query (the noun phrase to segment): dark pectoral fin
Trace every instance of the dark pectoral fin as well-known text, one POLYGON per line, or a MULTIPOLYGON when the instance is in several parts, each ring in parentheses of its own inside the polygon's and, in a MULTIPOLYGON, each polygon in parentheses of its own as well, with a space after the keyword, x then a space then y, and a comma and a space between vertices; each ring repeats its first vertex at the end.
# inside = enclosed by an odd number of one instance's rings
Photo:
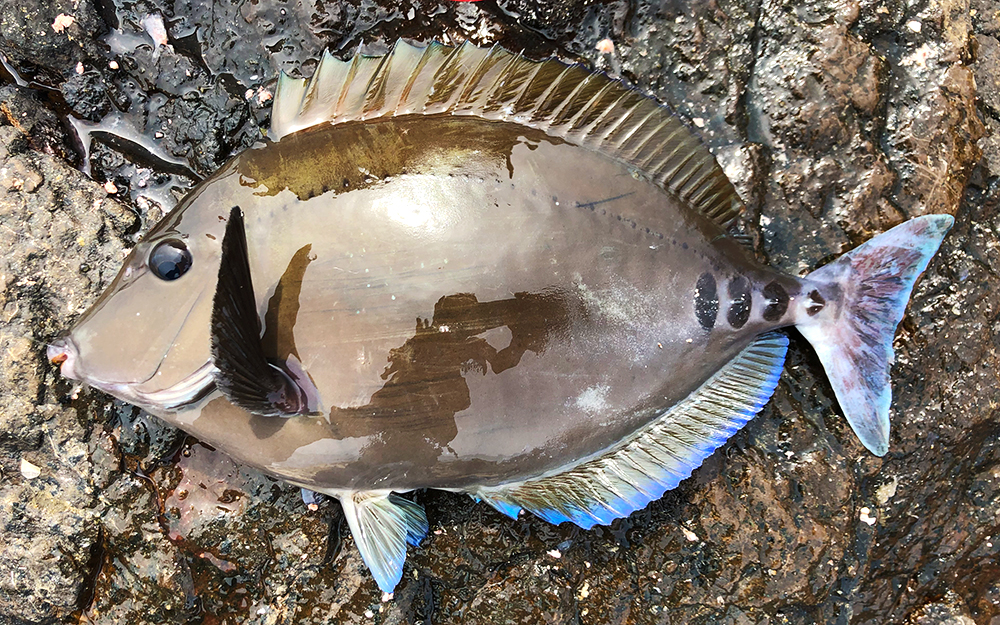
POLYGON ((263 416, 291 416, 308 412, 306 395, 285 372, 268 362, 261 345, 261 326, 252 285, 244 223, 241 210, 235 206, 231 211, 222 245, 222 252, 211 322, 211 347, 214 363, 218 371, 215 376, 217 386, 230 402, 252 413, 263 416))

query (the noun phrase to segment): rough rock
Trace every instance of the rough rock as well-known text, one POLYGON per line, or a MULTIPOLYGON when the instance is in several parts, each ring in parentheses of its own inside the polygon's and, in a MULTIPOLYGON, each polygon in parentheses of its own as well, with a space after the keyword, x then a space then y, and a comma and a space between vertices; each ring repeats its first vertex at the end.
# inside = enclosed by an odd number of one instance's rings
POLYGON ((105 27, 93 0, 55 0, 43 2, 25 2, 18 0, 3 0, 0 4, 0 51, 17 67, 36 70, 45 81, 58 81, 67 77, 75 71, 78 63, 86 62, 101 54, 98 39, 105 27))
POLYGON ((102 76, 99 72, 92 71, 81 73, 75 73, 61 85, 61 92, 66 102, 77 116, 92 121, 99 121, 111 111, 111 102, 107 94, 107 89, 102 76))
MULTIPOLYGON (((50 369, 44 355, 45 340, 88 305, 113 275, 109 266, 122 259, 122 238, 135 224, 135 216, 125 207, 108 198, 104 190, 58 159, 32 149, 17 127, 0 125, 0 141, 6 154, 0 169, 0 315, 0 353, 5 354, 0 369, 0 489, 0 534, 4 540, 0 569, 0 613, 34 623, 61 620, 76 610, 87 579, 93 575, 93 553, 98 548, 101 526, 98 520, 103 508, 100 491, 118 467, 118 459, 109 453, 100 426, 76 407, 58 404, 50 369)), ((0 109, 17 93, 9 91, 0 99, 0 109)), ((66 383, 58 382, 65 394, 66 383)))
POLYGON ((425 0, 293 4, 188 0, 163 6, 113 0, 96 16, 92 4, 0 3, 0 48, 31 87, 0 87, 0 344, 6 357, 0 367, 0 623, 327 623, 336 622, 423 623, 1000 623, 1000 428, 995 419, 1000 400, 1000 139, 1000 87, 996 75, 1000 10, 993 0, 666 1, 510 0, 477 3, 425 0), (427 509, 432 533, 410 556, 394 598, 385 601, 362 563, 335 501, 303 505, 298 490, 243 466, 141 412, 95 392, 76 391, 45 362, 43 346, 88 305, 116 271, 125 248, 194 180, 264 135, 277 72, 310 75, 322 51, 382 53, 400 35, 416 40, 471 41, 589 63, 661 98, 703 135, 750 206, 742 223, 763 257, 784 270, 802 274, 908 217, 930 212, 955 213, 957 224, 918 287, 897 337, 890 453, 881 459, 869 455, 852 434, 809 345, 794 337, 782 382, 767 408, 677 489, 629 518, 587 532, 525 516, 515 522, 457 495, 431 491, 409 494, 427 509), (56 91, 77 114, 99 121, 90 162, 94 178, 113 181, 128 209, 69 165, 82 163, 56 91), (60 11, 74 15, 76 25, 59 34, 50 27, 60 11))

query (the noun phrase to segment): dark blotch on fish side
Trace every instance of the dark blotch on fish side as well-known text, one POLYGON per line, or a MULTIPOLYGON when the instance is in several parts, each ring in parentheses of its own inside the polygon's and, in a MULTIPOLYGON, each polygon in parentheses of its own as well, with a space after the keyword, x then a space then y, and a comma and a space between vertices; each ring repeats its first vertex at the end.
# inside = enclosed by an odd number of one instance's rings
POLYGON ((695 296, 695 313, 700 324, 706 331, 710 331, 715 325, 719 308, 719 302, 716 281, 712 274, 706 272, 701 275, 696 285, 695 296))
POLYGON ((728 284, 728 293, 732 303, 727 314, 727 320, 730 326, 736 329, 743 327, 749 319, 752 306, 751 285, 749 280, 743 276, 737 276, 728 284))
POLYGON ((277 418, 255 415, 251 415, 249 419, 249 423, 251 430, 256 437, 260 440, 268 439, 276 434, 288 423, 288 419, 277 418))
POLYGON ((772 281, 764 287, 762 293, 766 301, 766 305, 763 312, 763 318, 767 321, 774 322, 780 320, 787 310, 789 303, 789 295, 782 285, 775 281, 772 281))

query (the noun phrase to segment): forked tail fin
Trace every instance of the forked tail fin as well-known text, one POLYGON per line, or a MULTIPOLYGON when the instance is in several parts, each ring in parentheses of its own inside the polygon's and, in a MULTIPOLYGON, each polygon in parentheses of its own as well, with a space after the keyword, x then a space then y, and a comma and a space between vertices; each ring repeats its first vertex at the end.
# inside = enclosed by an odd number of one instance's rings
POLYGON ((890 389, 889 368, 894 359, 892 343, 896 327, 902 318, 916 279, 925 269, 955 220, 949 215, 926 215, 906 222, 874 238, 807 276, 806 281, 818 285, 820 292, 839 294, 839 306, 831 304, 814 316, 803 314, 796 326, 814 348, 826 372, 848 422, 865 447, 880 457, 888 451, 890 389))

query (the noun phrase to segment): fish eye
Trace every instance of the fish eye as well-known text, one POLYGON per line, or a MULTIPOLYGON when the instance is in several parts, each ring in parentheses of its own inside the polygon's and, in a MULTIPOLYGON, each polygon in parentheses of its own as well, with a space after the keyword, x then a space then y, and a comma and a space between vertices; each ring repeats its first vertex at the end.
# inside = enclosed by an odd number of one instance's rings
POLYGON ((189 270, 192 265, 192 256, 185 243, 178 239, 168 239, 158 243, 150 253, 147 264, 154 275, 163 280, 170 281, 176 280, 189 270))

